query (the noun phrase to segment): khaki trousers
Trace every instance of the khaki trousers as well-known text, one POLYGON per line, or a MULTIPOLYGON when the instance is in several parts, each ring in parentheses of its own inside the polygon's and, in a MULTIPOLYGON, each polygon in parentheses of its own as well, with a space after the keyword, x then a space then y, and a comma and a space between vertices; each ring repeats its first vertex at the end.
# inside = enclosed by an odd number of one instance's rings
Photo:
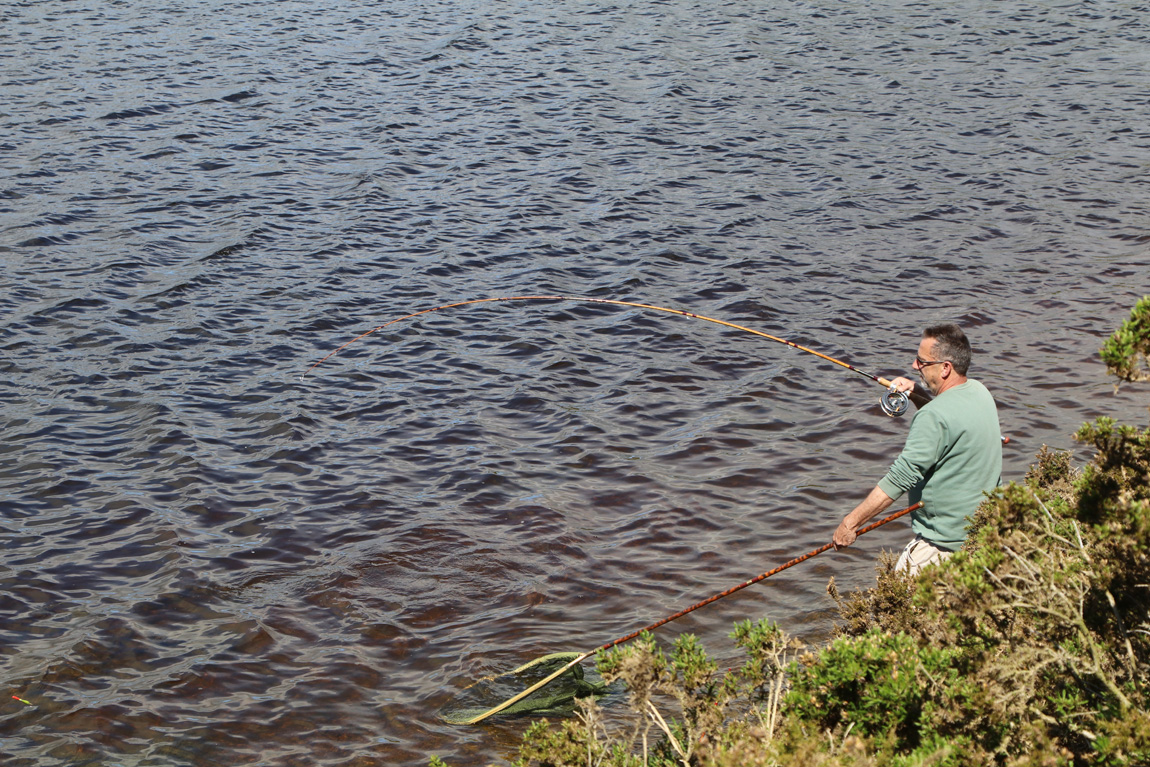
POLYGON ((940 562, 950 557, 954 553, 949 550, 938 548, 917 534, 914 539, 907 544, 897 561, 895 569, 900 571, 906 568, 913 577, 926 566, 940 562))

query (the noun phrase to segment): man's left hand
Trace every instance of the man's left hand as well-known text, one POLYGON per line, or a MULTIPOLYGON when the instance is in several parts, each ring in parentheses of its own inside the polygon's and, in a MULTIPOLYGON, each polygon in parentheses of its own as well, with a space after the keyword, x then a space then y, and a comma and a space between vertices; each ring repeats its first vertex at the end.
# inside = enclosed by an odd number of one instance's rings
POLYGON ((844 520, 838 527, 833 536, 832 541, 836 550, 852 545, 856 541, 857 535, 854 528, 848 526, 844 520))

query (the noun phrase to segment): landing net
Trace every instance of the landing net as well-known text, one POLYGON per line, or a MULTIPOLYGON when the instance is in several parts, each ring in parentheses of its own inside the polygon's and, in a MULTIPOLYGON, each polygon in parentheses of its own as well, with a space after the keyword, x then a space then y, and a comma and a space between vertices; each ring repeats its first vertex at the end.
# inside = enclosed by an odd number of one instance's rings
MULTIPOLYGON (((439 711, 440 718, 451 724, 465 724, 525 689, 530 687, 579 657, 580 653, 564 652, 541 656, 508 673, 484 679, 467 688, 439 711)), ((500 714, 546 716, 558 716, 572 713, 577 699, 609 693, 609 687, 593 667, 585 669, 578 663, 545 686, 500 711, 500 714)))

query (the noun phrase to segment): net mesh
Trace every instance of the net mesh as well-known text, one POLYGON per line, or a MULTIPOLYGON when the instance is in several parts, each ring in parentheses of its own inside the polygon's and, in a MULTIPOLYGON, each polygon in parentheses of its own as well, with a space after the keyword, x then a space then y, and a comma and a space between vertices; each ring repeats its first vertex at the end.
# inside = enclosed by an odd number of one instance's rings
MULTIPOLYGON (((483 679, 462 691, 458 696, 439 711, 440 718, 450 723, 463 724, 497 706, 553 673, 581 655, 580 653, 555 653, 538 658, 503 675, 483 679)), ((606 694, 609 687, 592 666, 585 670, 580 663, 534 692, 503 710, 499 715, 564 715, 573 712, 575 699, 606 694)))

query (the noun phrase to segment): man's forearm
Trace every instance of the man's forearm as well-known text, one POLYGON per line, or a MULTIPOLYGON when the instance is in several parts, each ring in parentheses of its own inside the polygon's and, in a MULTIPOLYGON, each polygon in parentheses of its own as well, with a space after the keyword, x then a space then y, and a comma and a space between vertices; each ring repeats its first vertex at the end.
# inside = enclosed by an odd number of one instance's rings
POLYGON ((833 541, 836 547, 848 546, 852 544, 856 537, 856 530, 887 508, 893 503, 893 499, 882 490, 876 486, 860 504, 845 517, 836 530, 833 537, 833 541))
POLYGON ((887 508, 893 503, 893 499, 882 490, 877 485, 857 507, 849 513, 843 522, 853 530, 858 529, 887 508))

